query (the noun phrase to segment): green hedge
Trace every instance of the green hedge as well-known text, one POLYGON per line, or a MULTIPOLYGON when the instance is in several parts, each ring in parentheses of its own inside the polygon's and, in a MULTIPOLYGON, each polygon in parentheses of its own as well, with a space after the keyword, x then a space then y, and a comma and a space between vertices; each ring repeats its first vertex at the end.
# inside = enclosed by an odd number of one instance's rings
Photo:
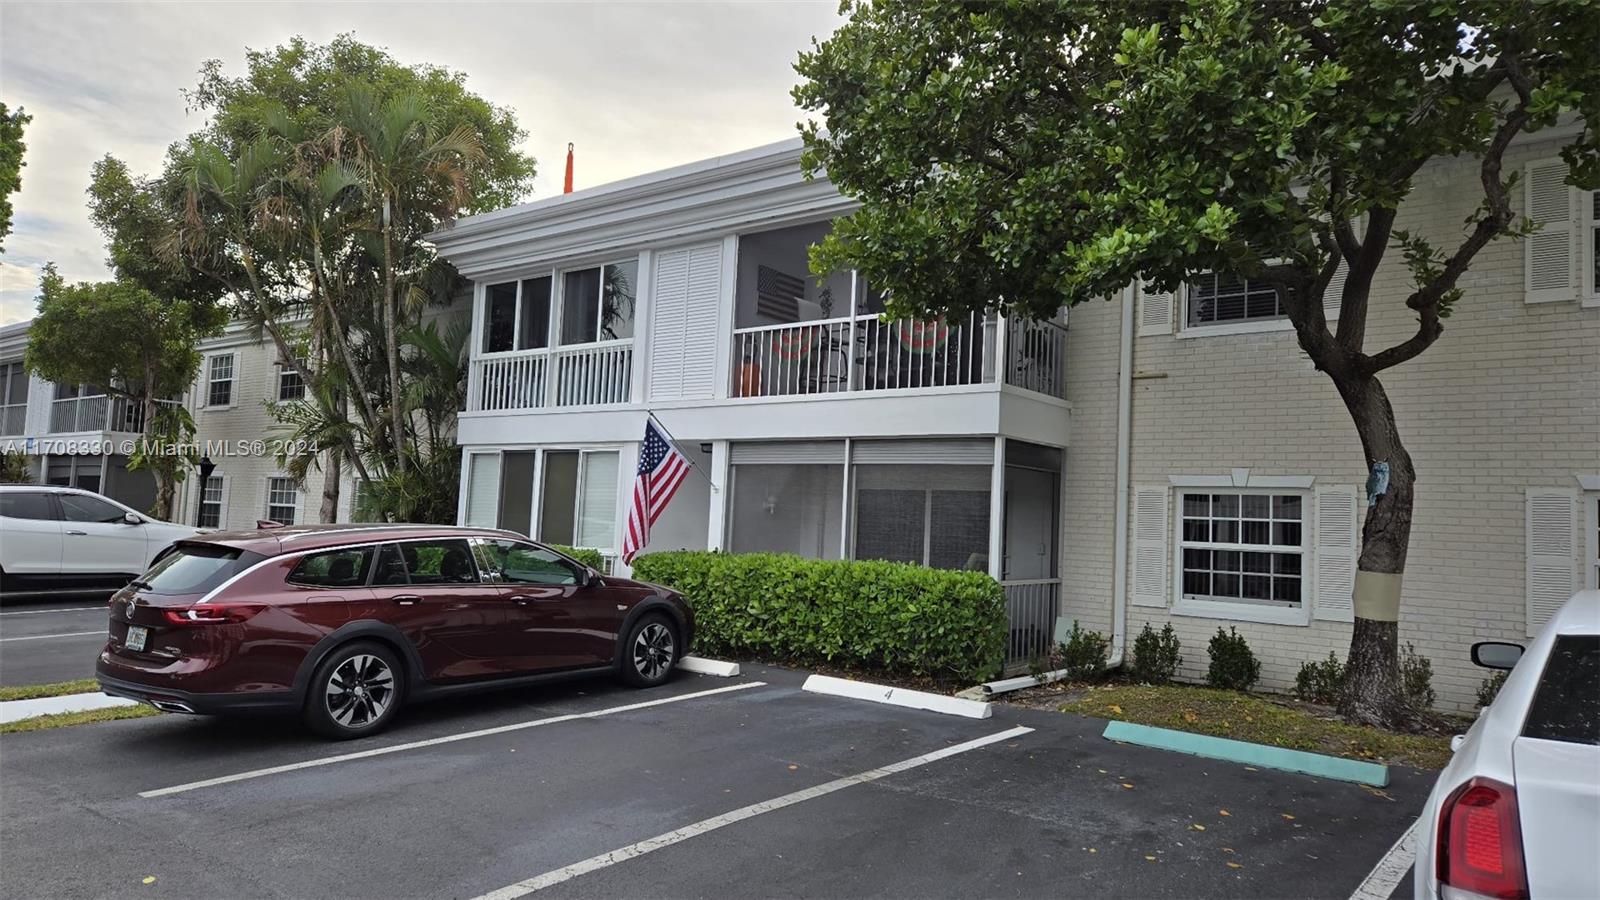
POLYGON ((696 616, 695 650, 703 653, 772 658, 803 665, 829 663, 903 674, 977 681, 994 676, 1001 667, 1007 631, 1004 594, 999 584, 985 573, 932 569, 915 565, 874 561, 824 561, 783 554, 727 554, 699 551, 675 551, 647 554, 634 561, 634 577, 676 589, 689 599, 696 616))
POLYGON ((551 544, 550 548, 598 571, 605 571, 604 560, 599 550, 591 548, 580 548, 551 544))

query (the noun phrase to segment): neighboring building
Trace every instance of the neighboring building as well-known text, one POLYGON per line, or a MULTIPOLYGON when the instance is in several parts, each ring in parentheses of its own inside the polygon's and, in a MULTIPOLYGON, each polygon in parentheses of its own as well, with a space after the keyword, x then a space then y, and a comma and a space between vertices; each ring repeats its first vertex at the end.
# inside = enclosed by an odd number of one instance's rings
MULTIPOLYGON (((896 560, 987 571, 1004 583, 1012 622, 1008 662, 1020 666, 1049 640, 1056 618, 1122 634, 1171 621, 1184 641, 1185 676, 1204 675, 1206 642, 1219 626, 1238 626, 1262 660, 1265 687, 1288 688, 1301 662, 1346 652, 1365 472, 1355 431, 1330 381, 1304 358, 1270 288, 1204 277, 1172 296, 1126 296, 1073 310, 1071 327, 978 317, 950 323, 880 322, 880 298, 853 272, 811 277, 804 250, 853 207, 824 179, 803 179, 794 140, 466 219, 434 236, 442 253, 476 284, 469 406, 461 415, 463 523, 502 526, 616 555, 646 413, 652 412, 698 467, 657 525, 647 550, 686 547, 896 560)), ((1383 376, 1420 474, 1400 636, 1432 660, 1441 705, 1467 707, 1482 676, 1465 658, 1475 639, 1525 639, 1574 588, 1600 579, 1600 276, 1600 197, 1565 187, 1552 131, 1519 144, 1508 164, 1527 169, 1527 195, 1547 230, 1525 242, 1500 241, 1479 254, 1444 337, 1425 354, 1383 376)), ((1475 205, 1476 169, 1446 160, 1424 170, 1398 224, 1449 244, 1475 205)), ((1367 345, 1384 346, 1411 332, 1405 268, 1393 253, 1375 280, 1367 345)))
POLYGON ((134 508, 147 511, 155 501, 155 485, 151 472, 127 469, 127 451, 143 430, 143 406, 89 385, 56 385, 27 372, 22 365, 30 322, 0 326, 0 449, 27 454, 36 478, 46 484, 76 487, 101 493, 134 508))

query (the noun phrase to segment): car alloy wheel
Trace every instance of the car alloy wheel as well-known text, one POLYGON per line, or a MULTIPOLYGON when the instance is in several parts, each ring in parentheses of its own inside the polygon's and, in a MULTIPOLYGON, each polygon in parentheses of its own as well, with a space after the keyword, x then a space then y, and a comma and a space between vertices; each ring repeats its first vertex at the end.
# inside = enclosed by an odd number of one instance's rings
POLYGON ((379 656, 358 653, 335 667, 326 685, 324 699, 329 717, 337 724, 346 728, 359 729, 381 719, 395 698, 395 674, 379 656))
POLYGON ((638 632, 632 647, 632 657, 635 670, 642 679, 652 683, 664 678, 674 661, 674 645, 672 631, 662 622, 651 622, 638 632))

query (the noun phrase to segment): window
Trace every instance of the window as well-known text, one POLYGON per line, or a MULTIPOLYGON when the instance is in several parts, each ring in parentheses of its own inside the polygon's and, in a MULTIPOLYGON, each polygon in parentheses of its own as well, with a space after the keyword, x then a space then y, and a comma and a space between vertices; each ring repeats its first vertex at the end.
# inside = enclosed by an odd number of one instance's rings
POLYGON ((310 586, 339 587, 357 587, 365 584, 367 572, 376 549, 371 545, 360 547, 346 548, 308 555, 301 560, 286 579, 292 583, 310 586))
POLYGON ((281 402, 297 401, 303 399, 305 395, 305 385, 301 373, 295 368, 279 362, 278 367, 277 400, 281 402))
POLYGON ((223 502, 223 477, 219 475, 210 475, 203 484, 199 502, 198 527, 207 528, 217 528, 221 525, 223 502))
POLYGON ((1600 635, 1560 635, 1555 640, 1539 681, 1522 733, 1526 737, 1577 744, 1600 745, 1600 635))
POLYGON ((512 350, 515 331, 517 283, 513 282, 488 285, 485 292, 485 309, 483 322, 484 334, 484 352, 504 352, 512 350))
POLYGON ((155 594, 184 594, 203 593, 218 586, 229 577, 261 557, 255 554, 246 554, 238 549, 209 544, 180 544, 174 551, 162 556, 140 580, 145 586, 144 590, 155 594))
POLYGON ((917 563, 941 569, 988 571, 990 468, 979 466, 935 465, 859 465, 854 467, 855 495, 854 558, 917 563))
POLYGON ((483 352, 490 353, 547 348, 550 342, 551 318, 551 300, 554 278, 551 274, 521 280, 489 285, 485 288, 483 352))
POLYGON ((207 380, 206 407, 223 407, 231 405, 233 398, 234 367, 235 359, 233 353, 210 357, 207 368, 207 380))
POLYGON ((1600 190, 1590 192, 1585 204, 1588 222, 1588 239, 1586 243, 1587 263, 1585 267, 1587 287, 1583 303, 1587 306, 1600 305, 1600 190))
POLYGON ((1284 319, 1286 315, 1275 286, 1267 282, 1242 279, 1232 276, 1210 273, 1190 281, 1187 287, 1186 327, 1193 328, 1235 323, 1268 321, 1284 319))
POLYGON ((0 364, 0 435, 22 435, 26 428, 26 417, 29 376, 21 362, 0 364))
POLYGON ((578 573, 565 561, 552 552, 530 545, 517 542, 500 540, 486 542, 487 555, 500 581, 513 584, 574 585, 579 583, 578 573))
POLYGON ((283 525, 294 525, 299 502, 299 491, 293 479, 286 477, 268 477, 267 482, 267 501, 266 518, 283 525))
POLYGON ((831 454, 840 463, 826 464, 799 461, 782 463, 738 464, 732 465, 733 483, 728 533, 730 550, 736 553, 763 552, 795 553, 809 558, 840 559, 843 522, 843 490, 844 482, 843 449, 842 442, 831 454))
POLYGON ((615 546, 618 468, 618 454, 614 451, 551 450, 545 452, 540 522, 540 539, 549 543, 608 549, 615 546))
POLYGON ((58 496, 65 521, 87 523, 121 523, 127 514, 126 510, 98 497, 76 494, 63 493, 58 496))
MULTIPOLYGON (((1256 493, 1184 492, 1180 494, 1179 555, 1181 600, 1211 603, 1294 609, 1304 609, 1305 496, 1287 493, 1256 493)), ((1190 610, 1206 613, 1205 607, 1190 610)))
POLYGON ((517 317, 517 350, 540 349, 549 346, 551 302, 554 278, 547 276, 522 280, 517 317))
POLYGON ((46 520, 56 520, 58 516, 48 495, 43 492, 13 491, 0 492, 0 516, 17 519, 46 520))
POLYGON ((386 545, 381 549, 373 582, 376 585, 446 585, 478 583, 478 577, 467 541, 459 539, 417 541, 386 545))
POLYGON ((637 275, 637 260, 629 261, 586 269, 563 272, 561 311, 560 344, 571 345, 633 337, 637 275))

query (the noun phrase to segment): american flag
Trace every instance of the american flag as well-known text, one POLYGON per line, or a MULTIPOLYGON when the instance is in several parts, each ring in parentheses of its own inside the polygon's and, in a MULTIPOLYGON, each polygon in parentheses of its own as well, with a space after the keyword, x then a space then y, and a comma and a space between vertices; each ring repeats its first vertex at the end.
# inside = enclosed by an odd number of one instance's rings
POLYGON ((639 459, 622 552, 623 561, 630 563, 648 542, 651 527, 665 509, 691 468, 687 460, 662 433, 652 418, 647 420, 645 434, 640 449, 639 459))

